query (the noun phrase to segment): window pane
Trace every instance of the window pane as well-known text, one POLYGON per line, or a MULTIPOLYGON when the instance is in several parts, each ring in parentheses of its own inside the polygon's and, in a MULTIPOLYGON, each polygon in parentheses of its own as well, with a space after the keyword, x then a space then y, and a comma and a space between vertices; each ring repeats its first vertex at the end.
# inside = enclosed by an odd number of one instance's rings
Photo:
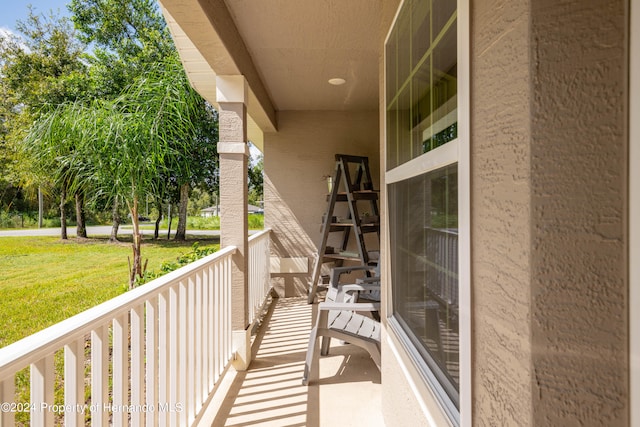
POLYGON ((394 314, 414 344, 453 402, 458 406, 459 386, 458 268, 458 216, 457 165, 452 165, 432 172, 389 185, 392 253, 391 257, 393 290, 392 294, 394 314))
POLYGON ((386 92, 387 102, 391 103, 393 98, 397 92, 398 89, 397 84, 397 31, 393 30, 385 47, 386 55, 385 54, 386 68, 386 92))
POLYGON ((457 138, 457 69, 456 2, 449 0, 433 1, 414 0, 405 2, 386 45, 387 58, 386 91, 387 109, 390 113, 387 118, 388 128, 396 132, 388 141, 387 171, 392 169, 429 151, 457 138))
POLYGON ((432 114, 430 118, 430 127, 423 134, 424 152, 429 151, 457 138, 457 62, 456 51, 457 37, 456 32, 450 30, 443 34, 439 42, 434 48, 432 54, 431 98, 432 104, 432 114))
POLYGON ((430 15, 431 9, 430 1, 413 1, 412 4, 411 18, 412 36, 412 61, 411 65, 413 70, 418 65, 425 55, 431 43, 431 33, 430 35, 431 19, 430 15))

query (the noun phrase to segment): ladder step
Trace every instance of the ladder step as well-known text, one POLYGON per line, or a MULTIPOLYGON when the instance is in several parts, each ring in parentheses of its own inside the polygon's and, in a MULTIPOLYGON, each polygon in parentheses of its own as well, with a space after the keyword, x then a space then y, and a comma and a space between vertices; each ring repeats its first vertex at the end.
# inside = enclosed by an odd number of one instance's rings
MULTIPOLYGON (((330 226, 329 232, 339 232, 354 226, 356 224, 346 223, 335 223, 330 226)), ((360 233, 371 233, 379 231, 379 225, 375 224, 360 225, 360 233)))
MULTIPOLYGON (((370 191, 364 190, 366 191, 355 191, 351 193, 354 200, 378 200, 379 195, 377 191, 370 191)), ((349 200, 347 193, 338 193, 336 201, 341 202, 345 202, 349 200)), ((327 195, 327 200, 329 199, 330 195, 327 195)))

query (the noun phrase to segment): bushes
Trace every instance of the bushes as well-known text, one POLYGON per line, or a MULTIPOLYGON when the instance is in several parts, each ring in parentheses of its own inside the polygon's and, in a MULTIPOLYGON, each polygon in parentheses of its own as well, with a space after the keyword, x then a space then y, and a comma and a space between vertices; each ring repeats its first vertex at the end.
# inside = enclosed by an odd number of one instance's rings
MULTIPOLYGON (((196 216, 189 216, 187 219, 187 230, 220 230, 220 218, 217 216, 206 217, 196 216)), ((249 229, 260 229, 264 228, 264 215, 260 214, 248 214, 248 225, 249 229)), ((161 228, 167 229, 167 220, 163 219, 161 222, 161 228)), ((172 221, 172 228, 177 227, 177 218, 174 217, 172 221)))
POLYGON ((191 251, 178 256, 175 261, 166 261, 162 263, 159 271, 146 271, 143 278, 137 280, 135 285, 139 286, 164 275, 197 260, 214 253, 218 250, 218 246, 201 249, 199 247, 199 242, 194 242, 191 248, 191 251))
POLYGON ((0 211, 0 228, 29 228, 37 226, 37 212, 35 215, 28 213, 23 213, 0 211))

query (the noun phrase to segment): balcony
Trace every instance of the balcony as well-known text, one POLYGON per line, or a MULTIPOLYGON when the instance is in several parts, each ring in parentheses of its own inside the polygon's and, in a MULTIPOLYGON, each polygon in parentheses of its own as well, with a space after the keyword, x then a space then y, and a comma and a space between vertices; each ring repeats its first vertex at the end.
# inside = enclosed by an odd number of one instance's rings
POLYGON ((320 380, 308 387, 301 385, 307 342, 316 306, 306 304, 306 298, 277 299, 270 296, 269 263, 270 231, 266 230, 249 238, 248 300, 253 360, 246 372, 231 368, 235 355, 231 317, 232 257, 237 248, 229 247, 44 330, 0 350, 0 402, 4 402, 0 414, 0 425, 9 426, 24 423, 34 426, 121 425, 173 426, 204 425, 227 426, 260 424, 293 426, 354 425, 383 425, 380 413, 380 374, 366 352, 352 346, 334 342, 329 356, 320 359, 320 380), (30 396, 23 401, 16 394, 16 384, 23 388, 26 380, 30 396))

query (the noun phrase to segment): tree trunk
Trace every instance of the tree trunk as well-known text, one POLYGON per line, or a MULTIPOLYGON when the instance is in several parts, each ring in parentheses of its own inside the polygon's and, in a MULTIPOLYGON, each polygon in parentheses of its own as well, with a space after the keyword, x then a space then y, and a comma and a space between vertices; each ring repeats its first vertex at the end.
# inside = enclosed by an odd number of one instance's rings
POLYGON ((68 239, 67 232, 67 225, 65 209, 66 197, 66 190, 64 187, 61 189, 60 204, 60 210, 61 232, 61 239, 66 240, 68 239))
POLYGON ((79 191, 75 193, 76 220, 77 224, 77 237, 82 238, 87 238, 86 227, 86 218, 84 206, 84 197, 83 193, 79 191))
POLYGON ((155 240, 157 240, 159 236, 159 228, 162 218, 162 205, 161 201, 157 200, 158 217, 155 222, 154 239, 155 240))
POLYGON ((129 286, 131 290, 135 284, 136 276, 141 278, 143 274, 142 270, 141 253, 141 249, 142 237, 140 233, 138 217, 138 200, 135 196, 133 203, 130 207, 133 229, 133 241, 132 245, 133 257, 133 265, 131 265, 129 286))
POLYGON ((39 207, 38 216, 38 228, 42 228, 43 226, 43 196, 42 189, 39 185, 38 190, 38 209, 39 207))
POLYGON ((119 228, 120 223, 120 219, 118 211, 119 205, 117 196, 113 200, 112 215, 112 221, 113 223, 110 237, 108 242, 113 243, 118 242, 117 236, 119 228))
POLYGON ((189 196, 189 183, 184 183, 180 188, 180 194, 179 217, 175 238, 175 240, 179 240, 183 241, 186 240, 186 233, 187 211, 189 196))
POLYGON ((172 221, 172 216, 171 203, 168 203, 168 223, 167 240, 171 239, 170 238, 170 236, 172 221))

